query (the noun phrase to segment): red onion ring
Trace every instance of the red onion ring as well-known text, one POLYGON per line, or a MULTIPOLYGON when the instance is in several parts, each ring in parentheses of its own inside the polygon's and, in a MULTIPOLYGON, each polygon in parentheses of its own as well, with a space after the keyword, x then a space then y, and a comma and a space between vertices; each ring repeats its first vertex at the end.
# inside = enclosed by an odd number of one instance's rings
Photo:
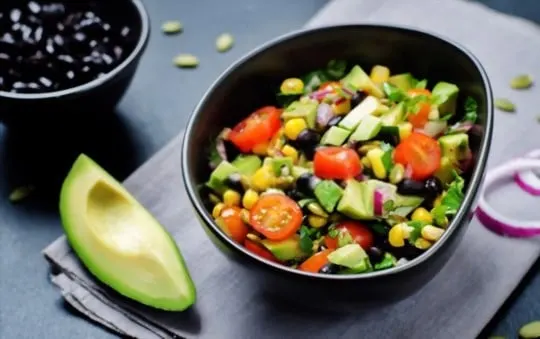
MULTIPOLYGON (((519 187, 528 193, 534 196, 540 196, 540 179, 537 174, 536 174, 531 170, 527 170, 529 171, 517 172, 514 176, 514 180, 519 187)), ((531 152, 526 155, 525 154, 525 158, 540 159, 540 149, 531 152)))
POLYGON ((540 235, 540 220, 534 221, 519 220, 507 217, 499 213, 488 204, 485 198, 486 188, 513 175, 517 172, 540 170, 540 160, 527 158, 519 158, 503 164, 493 169, 487 173, 484 183, 484 188, 481 193, 478 205, 475 212, 478 219, 485 227, 498 234, 511 237, 520 238, 527 238, 540 235))

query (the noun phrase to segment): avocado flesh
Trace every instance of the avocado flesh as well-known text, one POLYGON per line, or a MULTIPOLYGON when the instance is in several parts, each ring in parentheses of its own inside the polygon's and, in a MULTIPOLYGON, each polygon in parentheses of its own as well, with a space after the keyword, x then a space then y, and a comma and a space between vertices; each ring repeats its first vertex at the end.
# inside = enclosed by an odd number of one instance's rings
POLYGON ((383 98, 384 94, 382 90, 373 82, 369 76, 360 66, 356 65, 351 70, 342 80, 342 83, 347 86, 351 86, 357 90, 361 90, 366 92, 378 98, 383 98))
POLYGON ((282 119, 286 121, 295 118, 304 118, 309 128, 315 128, 316 124, 316 120, 318 103, 319 102, 312 100, 306 102, 296 101, 290 104, 282 114, 282 119))
POLYGON ((331 126, 325 133, 321 139, 321 144, 324 145, 339 146, 343 145, 351 133, 352 132, 348 130, 337 126, 331 126))
POLYGON ((285 261, 297 259, 301 259, 307 256, 300 248, 300 238, 296 235, 292 237, 281 241, 274 241, 267 239, 262 240, 261 244, 273 254, 277 259, 281 261, 285 261))
POLYGON ((382 125, 381 119, 372 115, 368 115, 363 118, 360 124, 352 134, 349 139, 349 141, 365 141, 369 140, 373 138, 380 132, 382 125))
POLYGON ((455 84, 444 82, 438 82, 434 87, 432 91, 432 97, 435 98, 435 103, 441 116, 444 116, 449 114, 453 115, 454 113, 455 115, 457 98, 459 93, 459 88, 455 84))
POLYGON ((388 82, 393 85, 404 91, 406 91, 410 90, 413 86, 413 80, 414 80, 413 76, 409 73, 402 73, 404 74, 399 74, 392 76, 388 79, 388 82))
MULTIPOLYGON (((254 155, 238 155, 231 163, 237 171, 243 175, 250 176, 254 174, 262 165, 262 161, 258 156, 254 155)), ((231 170, 234 171, 234 169, 231 170)))
POLYGON ((69 172, 61 188, 59 208, 62 224, 69 243, 87 269, 99 280, 124 296, 151 307, 172 311, 182 311, 191 306, 196 300, 196 290, 183 258, 175 242, 159 223, 123 186, 86 155, 80 155, 69 172))

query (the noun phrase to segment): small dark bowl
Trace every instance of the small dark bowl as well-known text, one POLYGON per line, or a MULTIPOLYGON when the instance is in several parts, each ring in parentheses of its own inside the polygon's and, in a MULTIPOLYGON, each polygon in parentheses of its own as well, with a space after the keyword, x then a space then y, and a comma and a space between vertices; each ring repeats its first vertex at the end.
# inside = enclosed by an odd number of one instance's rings
POLYGON ((182 150, 182 169, 186 190, 205 231, 221 251, 243 267, 248 268, 263 286, 268 286, 290 300, 300 300, 303 296, 317 300, 317 305, 334 309, 349 305, 367 305, 371 302, 394 301, 410 295, 430 281, 443 267, 458 245, 473 215, 472 210, 483 178, 491 140, 493 119, 492 92, 487 75, 477 59, 462 46, 443 37, 409 28, 378 25, 347 25, 321 28, 296 32, 278 38, 253 51, 226 70, 207 92, 193 113, 187 127, 182 150), (431 85, 440 80, 456 83, 460 88, 462 97, 470 95, 477 99, 479 106, 478 126, 470 140, 475 162, 473 170, 468 176, 464 202, 442 238, 430 249, 407 264, 387 270, 358 275, 327 275, 307 273, 269 262, 252 254, 226 236, 214 222, 197 188, 207 180, 209 173, 207 158, 202 155, 202 148, 209 144, 210 136, 216 136, 223 127, 232 126, 258 107, 274 103, 276 90, 283 79, 304 74, 312 70, 324 67, 330 59, 345 59, 361 65, 367 69, 376 64, 388 65, 393 73, 411 72, 418 77, 428 79, 431 85))
POLYGON ((137 69, 140 60, 147 46, 150 35, 150 23, 149 16, 141 0, 124 0, 111 2, 102 0, 101 3, 105 6, 112 6, 116 10, 122 9, 124 18, 128 17, 134 20, 130 24, 137 37, 137 42, 129 54, 113 69, 102 76, 78 86, 53 92, 41 93, 15 93, 0 91, 0 121, 7 125, 27 127, 31 126, 39 126, 50 123, 55 124, 59 122, 79 122, 87 117, 112 112, 129 87, 137 69))

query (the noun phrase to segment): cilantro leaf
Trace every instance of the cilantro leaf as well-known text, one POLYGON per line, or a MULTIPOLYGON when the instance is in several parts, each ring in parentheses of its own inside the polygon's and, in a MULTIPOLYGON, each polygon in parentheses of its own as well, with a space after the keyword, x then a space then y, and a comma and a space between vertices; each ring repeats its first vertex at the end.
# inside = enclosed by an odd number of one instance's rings
POLYGON ((326 71, 327 75, 334 80, 336 80, 340 79, 345 76, 346 71, 347 67, 347 62, 343 60, 330 60, 327 66, 326 71))
POLYGON ((376 233, 383 236, 388 234, 388 230, 389 231, 387 226, 381 223, 375 223, 371 225, 370 225, 372 230, 376 233))
POLYGON ((318 71, 313 71, 309 73, 305 76, 302 79, 304 83, 304 92, 306 93, 310 93, 316 90, 323 83, 330 80, 328 76, 325 72, 321 70, 316 70, 318 71))
POLYGON ((416 114, 419 112, 421 105, 422 104, 430 101, 429 97, 425 95, 421 94, 413 97, 408 97, 406 101, 405 100, 406 112, 414 114, 416 114))
POLYGON ((397 102, 404 101, 407 97, 406 93, 402 90, 396 86, 393 85, 387 82, 386 82, 384 83, 383 84, 383 90, 388 99, 394 102, 397 102))
POLYGON ((301 226, 300 231, 300 238, 299 245, 302 251, 308 254, 311 254, 313 250, 313 241, 310 236, 310 229, 306 226, 301 226))
POLYGON ((397 262, 397 260, 393 255, 389 253, 385 253, 382 261, 374 265, 374 269, 377 270, 381 270, 390 268, 395 266, 397 262))
POLYGON ((414 245, 417 239, 421 237, 421 232, 423 227, 427 225, 425 222, 419 221, 411 221, 407 223, 407 225, 413 228, 409 236, 409 242, 414 245))
POLYGON ((477 119, 477 115, 478 105, 476 101, 476 100, 469 96, 469 97, 466 98, 465 105, 465 115, 462 121, 468 121, 472 123, 475 123, 477 119))
POLYGON ((389 212, 394 210, 395 206, 395 205, 393 200, 388 200, 383 203, 383 208, 384 212, 389 212))
POLYGON ((436 223, 440 225, 444 224, 447 216, 452 216, 456 214, 464 198, 463 190, 464 188, 464 179, 461 177, 454 170, 454 178, 455 178, 449 186, 441 201, 440 205, 432 209, 431 214, 436 223))
POLYGON ((339 234, 339 230, 336 229, 336 225, 335 224, 331 224, 328 229, 328 233, 326 234, 332 238, 336 238, 339 234))

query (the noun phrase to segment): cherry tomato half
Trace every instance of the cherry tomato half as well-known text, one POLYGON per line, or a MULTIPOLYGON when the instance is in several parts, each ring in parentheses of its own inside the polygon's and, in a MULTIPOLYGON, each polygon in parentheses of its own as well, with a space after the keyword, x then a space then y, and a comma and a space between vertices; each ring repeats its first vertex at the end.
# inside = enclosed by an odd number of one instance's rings
POLYGON ((282 240, 287 238, 294 234, 300 227, 302 222, 303 214, 301 209, 295 201, 288 197, 282 194, 277 193, 275 194, 268 194, 261 196, 251 210, 250 217, 250 223, 254 229, 266 237, 271 240, 282 240))
POLYGON ((265 106, 252 113, 252 114, 235 126, 229 134, 228 138, 235 146, 243 152, 249 152, 257 145, 269 141, 281 126, 281 119, 280 121, 281 110, 273 106, 265 106))
POLYGON ((322 83, 319 88, 319 90, 330 90, 334 91, 336 88, 340 88, 341 87, 341 83, 338 81, 328 81, 323 83, 322 83))
POLYGON ((244 222, 241 217, 241 209, 238 207, 227 207, 222 210, 220 216, 216 220, 216 222, 224 232, 228 234, 232 239, 239 243, 243 243, 249 230, 248 227, 244 222))
POLYGON ((401 142, 396 148, 394 152, 394 161, 403 165, 406 167, 410 166, 412 172, 411 177, 412 179, 421 181, 426 179, 432 175, 440 166, 441 158, 441 153, 438 141, 422 133, 413 132, 410 136, 401 142))
POLYGON ((360 174, 362 170, 361 160, 358 154, 352 149, 340 147, 326 147, 317 149, 314 158, 314 172, 316 176, 325 179, 338 179, 343 180, 352 178, 360 174))
MULTIPOLYGON (((335 228, 339 233, 348 232, 351 237, 355 243, 359 244, 363 249, 368 249, 374 245, 374 239, 372 231, 368 227, 361 223, 356 221, 344 221, 339 223, 335 228)), ((336 249, 338 246, 338 238, 333 238, 327 235, 324 240, 326 246, 330 249, 336 249)))
POLYGON ((250 251, 255 254, 268 260, 275 262, 279 262, 272 253, 263 246, 258 243, 247 238, 246 238, 244 242, 244 246, 250 251))
POLYGON ((419 107, 417 112, 416 113, 410 112, 408 113, 407 120, 416 128, 422 128, 428 122, 431 109, 431 105, 430 104, 426 102, 427 103, 419 103, 419 107))
POLYGON ((316 253, 309 258, 300 265, 299 269, 306 272, 318 273, 321 268, 328 263, 328 255, 334 250, 328 249, 316 253))

